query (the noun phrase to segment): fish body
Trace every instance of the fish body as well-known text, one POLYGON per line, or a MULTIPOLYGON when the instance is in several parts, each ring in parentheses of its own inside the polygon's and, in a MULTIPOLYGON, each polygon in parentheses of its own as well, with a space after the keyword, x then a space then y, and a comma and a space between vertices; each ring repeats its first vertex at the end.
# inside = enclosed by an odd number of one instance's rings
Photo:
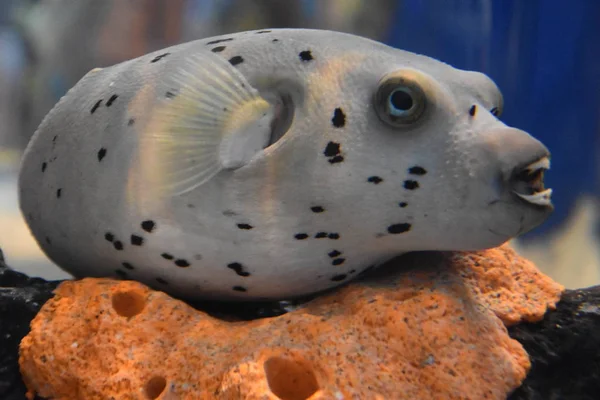
POLYGON ((402 253, 419 250, 475 250, 496 246, 539 225, 551 213, 550 190, 543 187, 543 172, 549 168, 549 151, 528 133, 505 125, 497 118, 503 99, 495 84, 482 73, 458 70, 435 59, 392 48, 371 40, 338 32, 298 29, 275 29, 238 33, 181 44, 115 65, 90 71, 58 103, 39 126, 24 155, 19 180, 20 207, 33 234, 45 253, 58 265, 75 276, 116 276, 137 280, 175 295, 192 299, 254 300, 283 299, 315 293, 347 282, 371 266, 378 265, 402 253))

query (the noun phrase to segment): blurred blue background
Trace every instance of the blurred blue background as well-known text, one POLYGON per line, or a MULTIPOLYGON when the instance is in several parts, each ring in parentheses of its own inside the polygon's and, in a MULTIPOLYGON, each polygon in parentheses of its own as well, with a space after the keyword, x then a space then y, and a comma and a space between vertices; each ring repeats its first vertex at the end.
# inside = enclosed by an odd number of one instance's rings
POLYGON ((599 209, 600 181, 600 45, 600 0, 218 0, 3 0, 0 4, 0 195, 0 244, 12 265, 27 272, 48 277, 62 276, 37 249, 22 221, 16 206, 16 175, 20 154, 43 117, 65 92, 92 68, 109 65, 177 43, 228 32, 271 27, 300 27, 339 30, 373 38, 393 46, 435 57, 456 67, 484 72, 494 79, 504 94, 505 106, 501 120, 531 133, 547 145, 553 154, 551 171, 547 175, 547 186, 553 188, 556 211, 545 224, 514 243, 518 250, 535 261, 542 269, 567 286, 582 286, 600 283, 599 209))

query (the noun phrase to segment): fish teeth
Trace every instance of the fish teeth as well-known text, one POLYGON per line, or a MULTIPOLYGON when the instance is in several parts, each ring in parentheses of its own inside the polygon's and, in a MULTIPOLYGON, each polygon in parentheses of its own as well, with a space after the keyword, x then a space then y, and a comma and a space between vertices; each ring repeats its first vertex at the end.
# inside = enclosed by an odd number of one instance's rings
POLYGON ((527 166, 526 169, 530 175, 537 171, 541 169, 546 170, 550 169, 550 160, 547 156, 527 166))
POLYGON ((547 206, 551 204, 552 189, 547 189, 543 191, 532 195, 528 195, 522 194, 515 191, 512 192, 521 198, 526 201, 533 204, 543 206, 547 206))

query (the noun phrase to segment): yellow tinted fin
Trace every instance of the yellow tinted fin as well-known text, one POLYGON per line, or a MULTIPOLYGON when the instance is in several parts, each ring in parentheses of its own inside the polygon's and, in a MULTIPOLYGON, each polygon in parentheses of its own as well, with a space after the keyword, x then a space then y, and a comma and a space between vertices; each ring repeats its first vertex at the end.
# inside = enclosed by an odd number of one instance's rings
POLYGON ((211 54, 187 56, 176 69, 167 77, 168 85, 178 92, 164 99, 157 105, 140 141, 141 158, 153 163, 151 168, 142 168, 152 189, 156 190, 156 195, 181 195, 197 188, 225 169, 232 169, 241 167, 268 145, 274 110, 232 65, 217 55, 211 54))

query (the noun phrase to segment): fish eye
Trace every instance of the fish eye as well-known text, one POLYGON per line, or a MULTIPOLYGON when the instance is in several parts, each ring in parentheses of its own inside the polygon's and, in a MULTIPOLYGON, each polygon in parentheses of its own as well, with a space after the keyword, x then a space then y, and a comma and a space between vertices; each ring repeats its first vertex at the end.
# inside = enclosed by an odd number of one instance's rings
POLYGON ((394 127, 402 127, 416 123, 424 114, 427 104, 427 100, 424 92, 416 82, 406 77, 398 76, 392 76, 390 77, 385 77, 381 82, 375 96, 375 108, 380 119, 385 123, 394 127))

